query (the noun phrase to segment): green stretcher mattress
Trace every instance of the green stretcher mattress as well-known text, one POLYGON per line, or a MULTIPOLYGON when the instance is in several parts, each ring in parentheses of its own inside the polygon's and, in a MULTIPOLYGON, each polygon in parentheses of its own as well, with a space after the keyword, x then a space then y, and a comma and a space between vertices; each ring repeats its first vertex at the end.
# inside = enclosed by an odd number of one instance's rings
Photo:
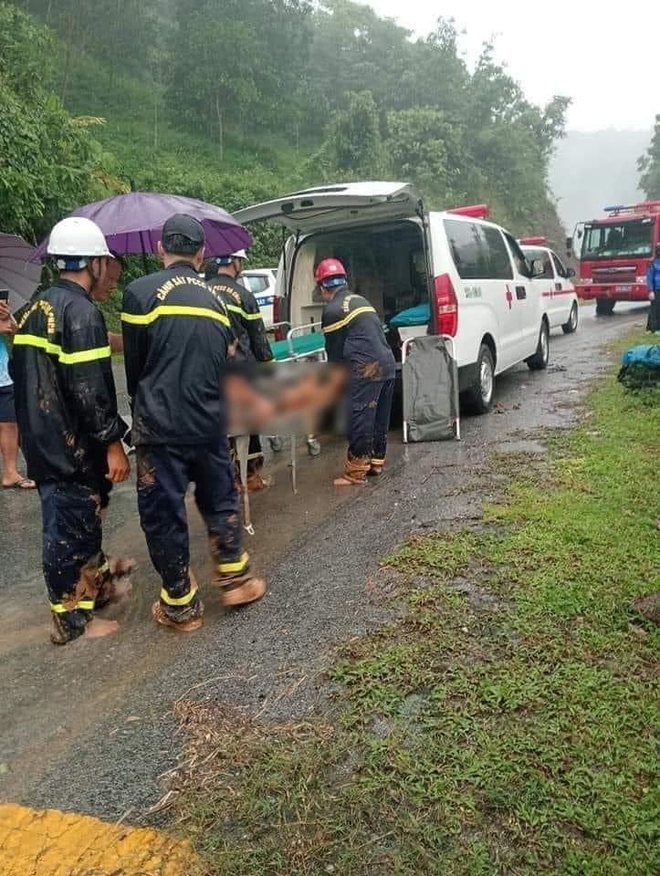
POLYGON ((279 341, 272 341, 270 344, 273 355, 276 361, 283 361, 291 358, 291 349, 295 356, 303 356, 321 352, 325 349, 325 343, 323 334, 319 332, 299 336, 294 338, 289 341, 285 340, 279 341))

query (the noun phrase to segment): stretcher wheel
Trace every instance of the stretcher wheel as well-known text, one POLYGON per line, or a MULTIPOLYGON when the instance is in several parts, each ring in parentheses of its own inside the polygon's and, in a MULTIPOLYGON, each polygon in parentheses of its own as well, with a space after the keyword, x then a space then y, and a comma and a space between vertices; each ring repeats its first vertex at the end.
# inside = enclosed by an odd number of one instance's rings
POLYGON ((308 454, 312 457, 316 457, 320 455, 321 451, 321 446, 318 440, 314 439, 308 439, 307 442, 308 454))
POLYGON ((281 452, 284 446, 282 437, 277 436, 272 436, 268 438, 271 450, 275 453, 281 452))

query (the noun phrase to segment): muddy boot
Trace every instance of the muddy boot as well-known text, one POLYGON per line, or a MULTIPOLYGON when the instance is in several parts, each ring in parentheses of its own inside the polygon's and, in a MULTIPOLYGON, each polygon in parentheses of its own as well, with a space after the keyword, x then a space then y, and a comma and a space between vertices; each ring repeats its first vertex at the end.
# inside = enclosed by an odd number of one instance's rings
POLYGON ((191 605, 186 607, 185 613, 179 612, 175 617, 171 616, 171 609, 158 601, 152 605, 152 615, 156 622, 160 625, 174 629, 180 632, 191 632, 197 630, 203 626, 203 615, 204 609, 203 604, 197 596, 191 605))
POLYGON ((81 637, 85 634, 86 628, 88 623, 91 618, 91 613, 85 611, 75 610, 64 613, 53 613, 53 617, 54 629, 50 636, 51 642, 56 645, 65 645, 81 637))
POLYGON ((99 570, 99 576, 100 582, 95 601, 95 607, 98 611, 112 602, 115 602, 130 594, 131 588, 130 577, 136 566, 134 559, 109 559, 99 570))
POLYGON ((367 473, 367 477, 378 477, 382 475, 384 470, 385 463, 385 459, 376 459, 372 458, 370 463, 370 467, 367 473))
POLYGON ((247 573, 240 576, 236 576, 230 579, 224 579, 221 583, 221 596, 223 605, 227 607, 236 607, 244 605, 260 600, 265 594, 267 590, 267 585, 263 579, 247 573))
POLYGON ((352 456, 349 452, 345 463, 343 475, 334 480, 334 486, 350 486, 364 484, 371 465, 370 458, 360 458, 352 456))
POLYGON ((197 582, 192 572, 189 572, 190 586, 195 593, 190 603, 183 606, 168 605, 161 599, 152 605, 152 615, 155 621, 160 625, 174 629, 180 632, 191 632, 203 627, 204 605, 197 591, 197 582))

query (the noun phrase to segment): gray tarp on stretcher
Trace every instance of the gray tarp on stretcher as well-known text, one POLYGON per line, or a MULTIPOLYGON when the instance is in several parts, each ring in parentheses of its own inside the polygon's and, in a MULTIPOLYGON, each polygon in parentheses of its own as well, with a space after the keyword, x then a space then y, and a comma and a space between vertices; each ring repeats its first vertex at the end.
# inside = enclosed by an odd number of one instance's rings
POLYGON ((443 339, 438 336, 420 336, 412 341, 407 358, 402 367, 404 417, 408 422, 409 440, 415 442, 442 440, 455 437, 454 422, 458 416, 457 405, 457 369, 443 339))

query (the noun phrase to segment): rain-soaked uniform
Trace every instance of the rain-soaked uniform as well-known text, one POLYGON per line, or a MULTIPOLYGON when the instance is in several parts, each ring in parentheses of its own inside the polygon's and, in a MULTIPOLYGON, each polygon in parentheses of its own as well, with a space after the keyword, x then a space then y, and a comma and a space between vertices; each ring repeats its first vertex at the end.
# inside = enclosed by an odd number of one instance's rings
MULTIPOLYGON (((230 317, 234 334, 238 342, 238 346, 234 360, 239 367, 242 363, 249 369, 255 363, 267 363, 273 361, 273 356, 262 315, 254 294, 238 281, 226 274, 219 274, 207 281, 215 294, 220 297, 226 307, 230 317)), ((248 473, 258 472, 263 464, 263 455, 260 437, 253 434, 250 438, 248 462, 248 473)))
POLYGON ((377 312, 363 296, 351 294, 348 286, 340 288, 333 299, 325 305, 322 317, 322 325, 329 362, 344 363, 348 370, 348 388, 347 433, 349 445, 344 477, 353 482, 363 481, 368 473, 379 474, 385 463, 396 368, 394 356, 388 344, 377 312))
POLYGON ((203 607, 189 569, 189 539, 185 503, 186 490, 190 482, 195 482, 195 501, 207 527, 216 580, 221 584, 248 570, 248 555, 242 548, 239 506, 227 436, 228 425, 223 386, 229 346, 234 340, 226 308, 188 262, 182 260, 161 271, 132 282, 124 292, 122 319, 127 387, 131 400, 133 419, 131 434, 136 453, 138 472, 138 504, 141 522, 153 564, 162 579, 160 608, 174 623, 185 623, 201 616, 203 607))
POLYGON ((30 478, 36 481, 42 506, 43 528, 43 570, 56 629, 52 640, 61 645, 83 634, 95 607, 100 607, 111 575, 102 547, 101 508, 107 504, 111 486, 107 480, 107 447, 124 437, 128 427, 118 414, 109 343, 104 318, 81 285, 61 278, 55 285, 39 295, 23 315, 14 342, 13 369, 15 384, 17 419, 30 478))

